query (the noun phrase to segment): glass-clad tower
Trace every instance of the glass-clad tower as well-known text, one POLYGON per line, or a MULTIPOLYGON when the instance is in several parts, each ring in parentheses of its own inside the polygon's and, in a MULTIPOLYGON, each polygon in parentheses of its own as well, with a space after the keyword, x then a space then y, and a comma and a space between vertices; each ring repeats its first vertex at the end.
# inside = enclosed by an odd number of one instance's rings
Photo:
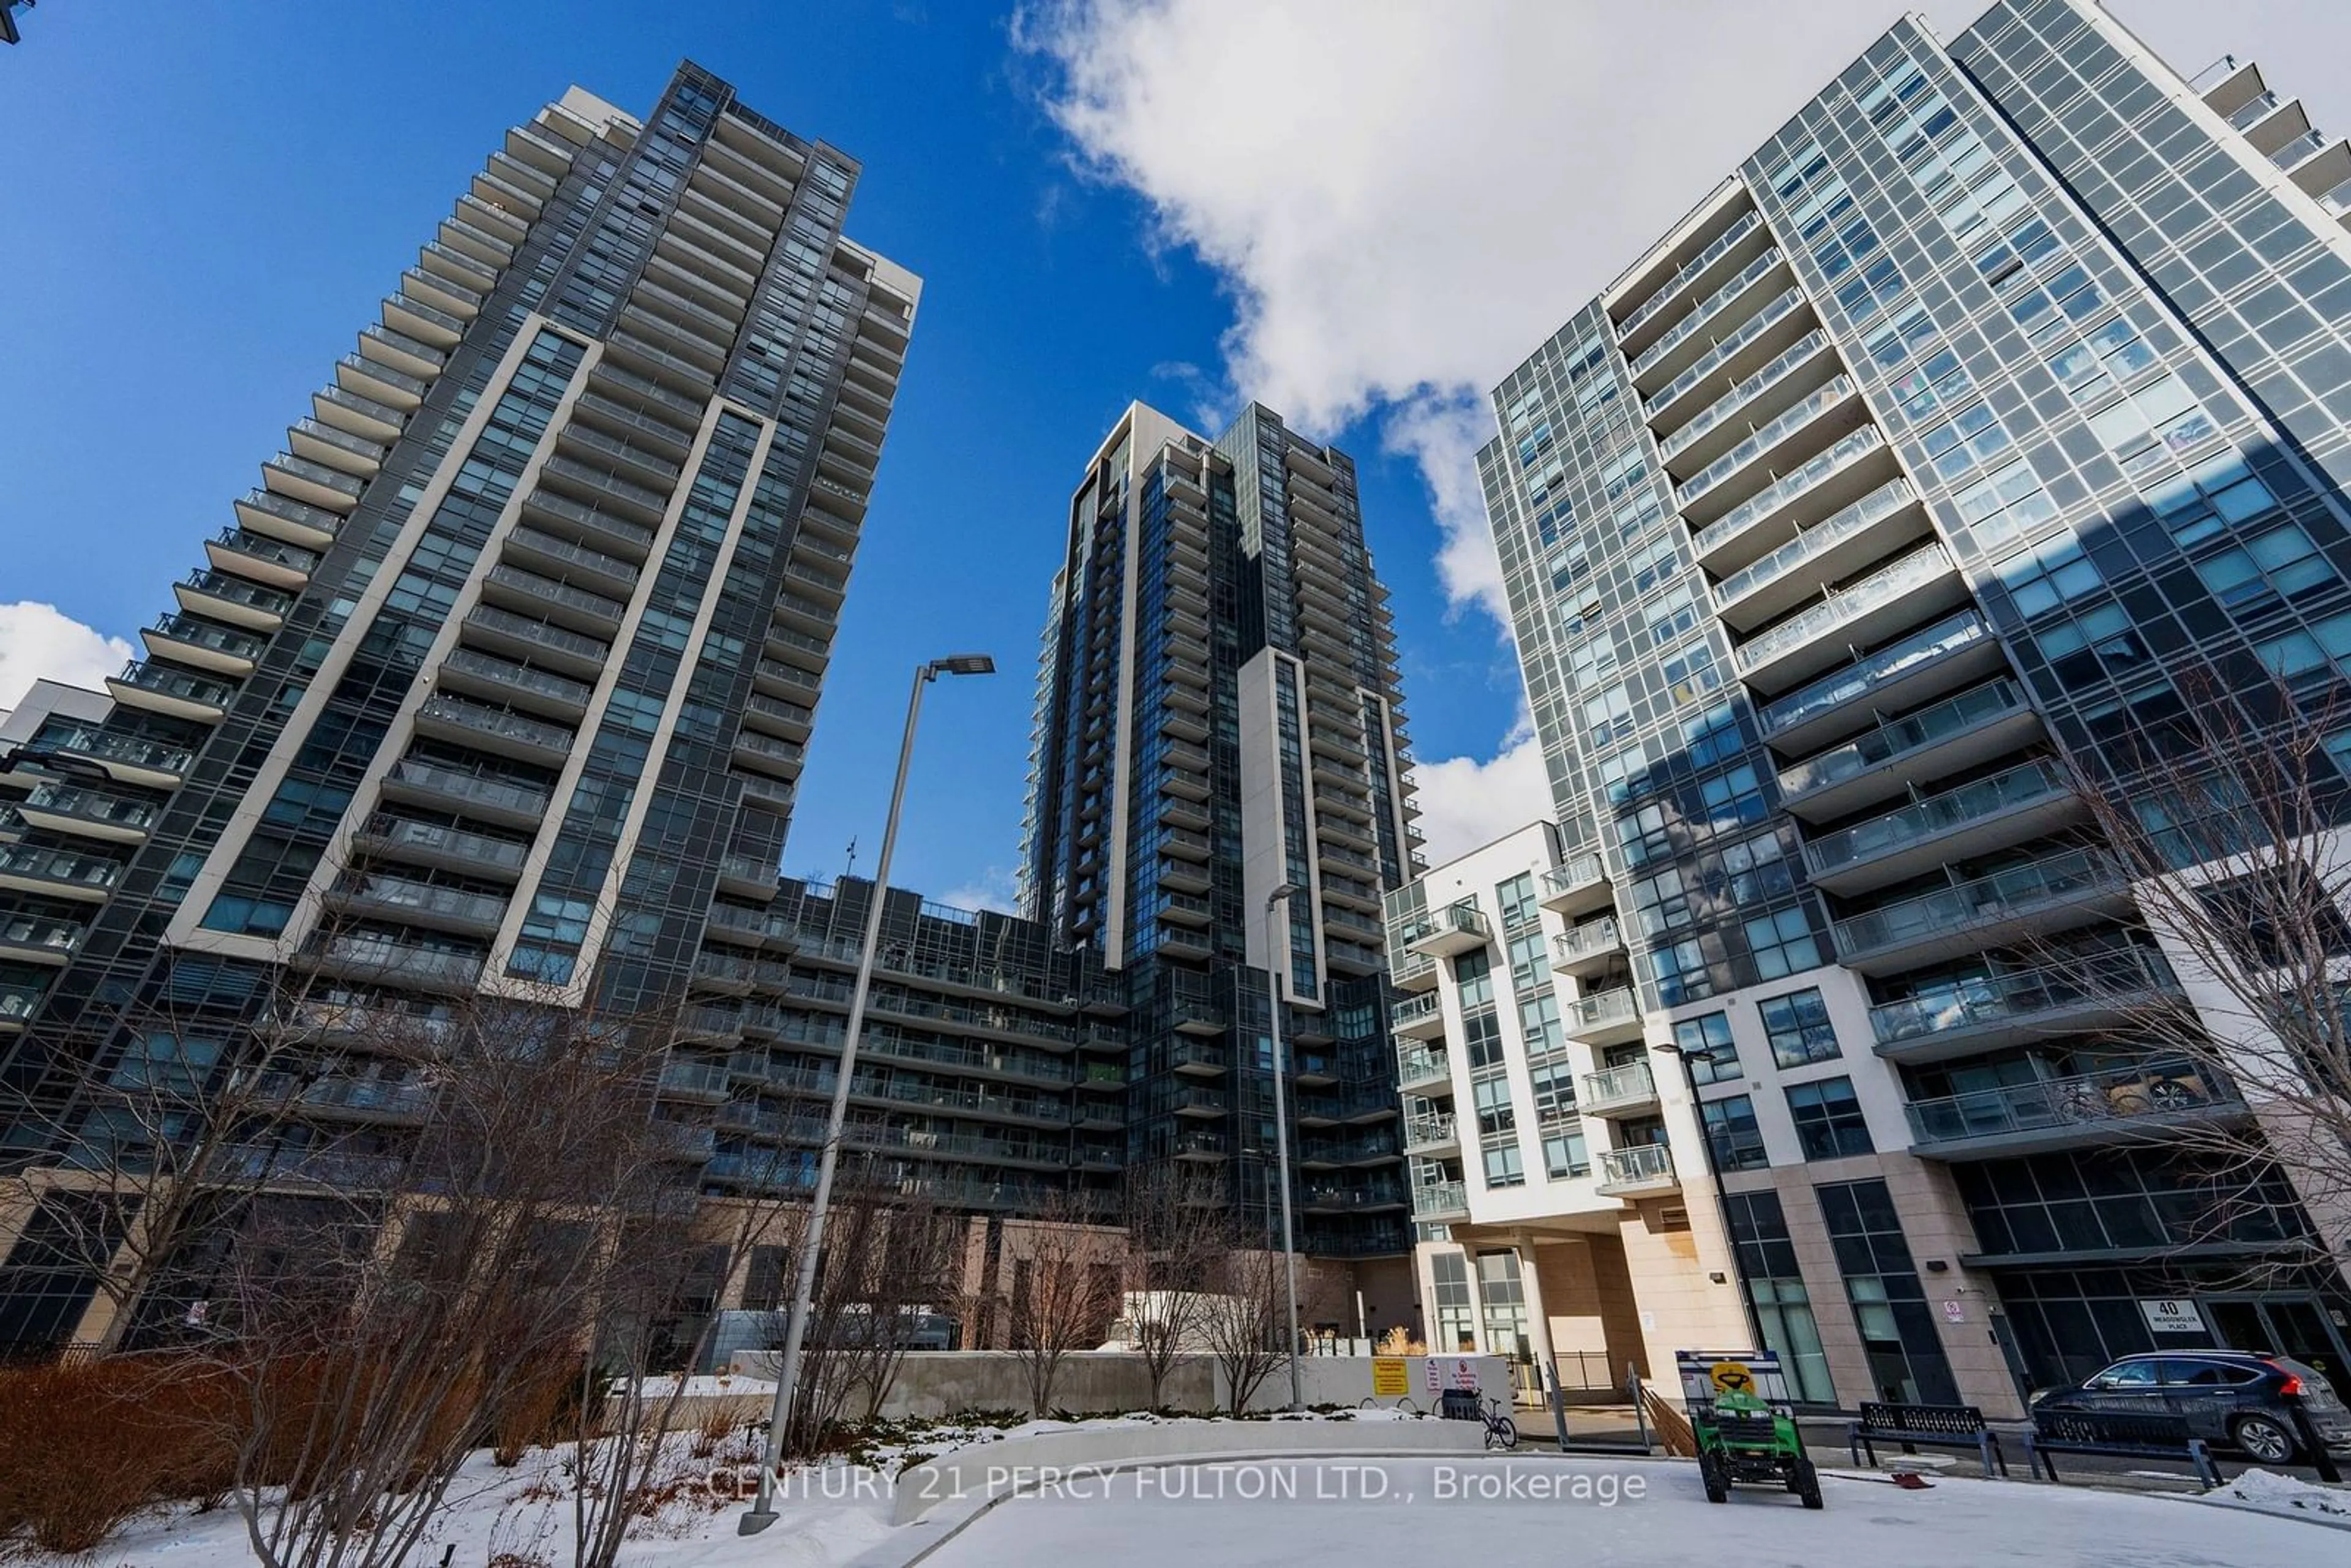
MULTIPOLYGON (((2313 131, 2299 104, 2232 59, 2189 82, 2085 0, 2004 0, 1948 43, 1911 18, 1894 27, 1496 389, 1499 435, 1479 464, 1568 857, 1593 852, 1632 946, 1647 1041, 1693 1080, 1746 1283, 1783 1346, 1834 1371, 1838 1398, 1968 1399, 1990 1406, 2161 1342, 2280 1349, 2345 1365, 2345 1280, 2310 1248, 2314 1218, 2279 1174, 2214 1168, 2134 1110, 2235 1124, 2250 1114, 2231 1085, 2159 1054, 2083 998, 2172 992, 2173 972, 2094 837, 2063 758, 2125 760, 2128 738, 2179 722, 2189 701, 2237 703, 2256 728, 2277 680, 2316 716, 2351 683, 2351 146, 2313 131)), ((1614 1118, 1610 1147, 1643 1129, 1614 1118)))
POLYGON ((1264 1218, 1277 1191, 1267 968, 1278 970, 1284 998, 1301 1250, 1328 1257, 1399 1254, 1408 1249, 1381 919, 1382 895, 1413 873, 1417 841, 1391 617, 1364 539, 1352 460, 1303 439, 1254 404, 1213 443, 1135 403, 1102 444, 1073 491, 1040 656, 1023 861, 1025 906, 1063 941, 1096 948, 1131 988, 1130 1144, 1134 1160, 1176 1159, 1223 1174, 1241 1211, 1264 1218))
MULTIPOLYGON (((214 1070, 292 974, 319 1030, 380 1008, 428 1019, 477 988, 633 1012, 696 998, 666 1077, 683 1162, 706 1157, 746 988, 778 987, 789 939, 770 904, 798 777, 920 290, 915 277, 843 236, 858 163, 752 112, 723 80, 684 64, 643 122, 576 89, 505 137, 221 528, 119 677, 104 716, 56 712, 14 752, 14 778, 33 781, 0 831, 0 1080, 12 1162, 50 1155, 134 1049, 214 1070), (122 1020, 168 997, 177 1039, 132 1041, 122 1020)), ((335 1109, 329 1124, 291 1130, 360 1156, 400 1118, 398 1083, 306 1095, 335 1109)), ((0 1300, 0 1343, 26 1337, 68 1307, 15 1290, 0 1300)))

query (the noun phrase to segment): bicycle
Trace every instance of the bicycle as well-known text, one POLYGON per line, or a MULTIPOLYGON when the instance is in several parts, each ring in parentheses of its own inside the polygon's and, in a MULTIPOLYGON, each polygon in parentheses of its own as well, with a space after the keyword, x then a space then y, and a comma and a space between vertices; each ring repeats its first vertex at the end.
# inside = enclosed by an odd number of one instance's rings
POLYGON ((1505 1407, 1499 1399, 1489 1396, 1485 1400, 1481 1416, 1485 1426, 1484 1447, 1488 1449, 1515 1450, 1519 1441, 1518 1430, 1512 1418, 1502 1411, 1505 1407))

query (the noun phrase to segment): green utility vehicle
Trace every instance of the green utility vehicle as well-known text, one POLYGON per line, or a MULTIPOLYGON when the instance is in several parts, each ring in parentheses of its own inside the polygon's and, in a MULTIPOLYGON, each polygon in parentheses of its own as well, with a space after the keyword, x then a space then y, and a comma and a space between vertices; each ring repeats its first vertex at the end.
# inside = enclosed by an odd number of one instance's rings
POLYGON ((1697 1444, 1701 1478, 1709 1502, 1726 1502, 1732 1484, 1772 1484, 1798 1496, 1807 1510, 1824 1507, 1816 1467, 1804 1452, 1788 1396, 1783 1370, 1775 1353, 1677 1352, 1677 1366, 1697 1444))

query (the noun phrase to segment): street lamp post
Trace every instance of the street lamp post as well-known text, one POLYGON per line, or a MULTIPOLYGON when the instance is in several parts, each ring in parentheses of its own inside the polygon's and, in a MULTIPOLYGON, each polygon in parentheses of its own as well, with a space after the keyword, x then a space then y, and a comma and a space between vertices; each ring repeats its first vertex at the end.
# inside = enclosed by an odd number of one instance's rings
POLYGON ((774 1485, 789 1420, 801 1375, 805 1336, 855 1063, 879 943, 892 859, 906 789, 912 751, 925 686, 940 674, 972 675, 994 674, 992 657, 967 653, 932 661, 918 666, 914 675, 852 995, 806 1231, 799 1257, 756 1501, 738 1522, 738 1534, 750 1536, 775 1522, 774 1485))
MULTIPOLYGON (((1704 1119, 1695 1070, 1688 1054, 1678 1043, 1662 1043, 1654 1050, 1675 1058, 1681 1067, 1692 1116, 1697 1124, 1698 1137, 1712 1179, 1726 1233, 1729 1223, 1728 1191, 1704 1119)), ((1760 1312, 1741 1260, 1737 1241, 1726 1236, 1731 1256, 1732 1276, 1757 1352, 1769 1349, 1764 1338, 1760 1312)))
POLYGON ((1290 1393, 1289 1408, 1293 1412, 1303 1408, 1298 1350, 1299 1322, 1294 1251, 1290 1147, 1290 1138, 1287 1104, 1280 977, 1289 949, 1287 941, 1276 943, 1275 915, 1301 888, 1285 881, 1269 894, 1265 908, 1270 1013, 1286 1309, 1288 1364, 1290 1393))

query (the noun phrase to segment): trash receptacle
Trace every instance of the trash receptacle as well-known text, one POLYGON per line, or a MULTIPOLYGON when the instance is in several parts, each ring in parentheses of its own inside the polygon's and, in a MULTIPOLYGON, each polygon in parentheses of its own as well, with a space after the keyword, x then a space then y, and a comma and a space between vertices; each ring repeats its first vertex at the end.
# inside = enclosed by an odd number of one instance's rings
POLYGON ((1440 1394, 1439 1411, 1440 1418, 1457 1420, 1479 1420, 1483 1419, 1478 1393, 1474 1389, 1444 1389, 1440 1394))

